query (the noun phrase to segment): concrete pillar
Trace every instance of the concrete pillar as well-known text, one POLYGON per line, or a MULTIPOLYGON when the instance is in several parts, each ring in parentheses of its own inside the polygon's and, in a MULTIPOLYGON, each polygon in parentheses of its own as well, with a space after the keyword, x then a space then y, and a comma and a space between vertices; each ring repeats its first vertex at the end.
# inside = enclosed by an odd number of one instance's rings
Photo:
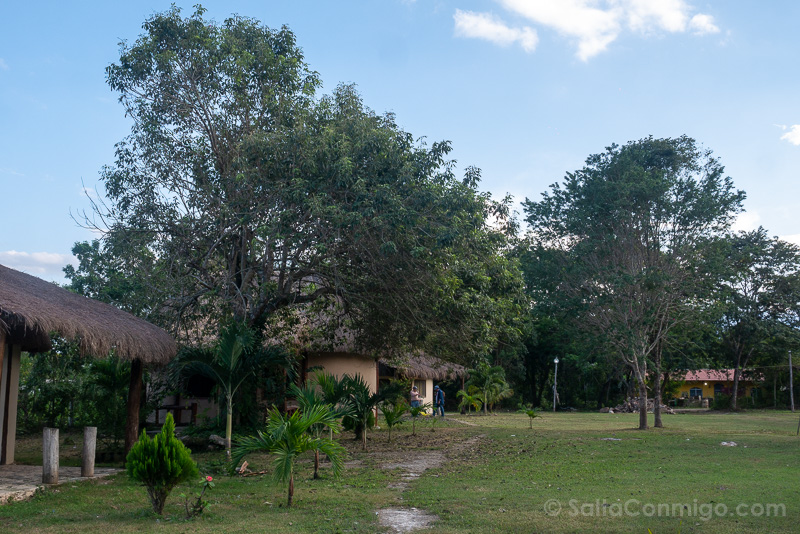
POLYGON ((43 433, 43 477, 42 482, 45 484, 58 484, 59 458, 59 430, 54 428, 44 428, 43 433))
POLYGON ((95 456, 96 446, 97 427, 84 427, 84 436, 82 454, 81 473, 81 477, 94 477, 95 456))

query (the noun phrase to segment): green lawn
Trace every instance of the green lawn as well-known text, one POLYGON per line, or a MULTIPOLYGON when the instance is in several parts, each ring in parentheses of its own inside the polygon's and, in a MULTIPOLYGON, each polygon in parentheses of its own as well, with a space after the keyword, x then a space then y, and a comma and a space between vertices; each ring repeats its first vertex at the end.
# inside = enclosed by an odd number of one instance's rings
MULTIPOLYGON (((120 475, 112 479, 66 485, 40 493, 31 501, 0 506, 0 532, 221 532, 381 532, 375 511, 387 507, 415 507, 439 515, 434 532, 655 532, 797 532, 800 518, 797 413, 752 411, 738 414, 699 413, 665 416, 666 429, 635 430, 638 414, 543 413, 529 430, 525 414, 458 417, 473 424, 439 423, 431 433, 428 420, 418 425, 416 437, 407 423, 392 432, 392 444, 388 444, 385 429, 371 434, 369 453, 361 453, 358 444, 346 439, 349 465, 342 477, 334 481, 325 470, 321 480, 311 480, 311 463, 304 461, 296 484, 295 507, 285 508, 285 488, 265 477, 231 478, 218 473, 221 453, 196 454, 202 472, 214 474, 217 485, 209 496, 210 504, 204 516, 190 521, 182 520, 179 493, 193 490, 179 487, 168 500, 163 519, 150 515, 145 490, 120 475), (439 450, 449 459, 444 464, 426 471, 405 490, 390 486, 399 481, 404 469, 380 469, 381 464, 397 463, 439 450), (721 446, 722 441, 735 441, 736 447, 721 446)), ((266 468, 266 457, 251 460, 254 469, 266 468)))

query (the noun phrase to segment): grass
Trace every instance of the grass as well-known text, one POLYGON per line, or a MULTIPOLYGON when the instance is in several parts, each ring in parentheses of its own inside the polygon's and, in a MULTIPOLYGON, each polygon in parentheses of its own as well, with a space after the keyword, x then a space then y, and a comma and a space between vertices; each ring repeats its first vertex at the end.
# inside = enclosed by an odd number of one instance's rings
MULTIPOLYGON (((638 414, 541 413, 530 431, 526 414, 458 417, 470 426, 447 419, 437 422, 433 433, 429 421, 417 422, 417 435, 412 437, 410 423, 392 430, 392 443, 388 445, 386 429, 370 433, 369 453, 362 453, 351 435, 342 440, 349 450, 348 466, 341 478, 332 480, 323 463, 322 480, 313 480, 310 458, 302 463, 296 484, 295 507, 285 508, 286 490, 266 477, 231 478, 218 473, 222 453, 196 454, 202 472, 214 474, 217 485, 207 496, 210 503, 204 515, 191 521, 182 520, 180 493, 194 493, 191 487, 177 488, 168 501, 163 519, 151 515, 144 489, 128 481, 126 476, 62 486, 42 492, 29 501, 0 506, 0 532, 84 532, 89 530, 121 532, 217 532, 222 529, 243 532, 380 532, 375 511, 391 506, 416 507, 438 515, 435 532, 648 532, 795 532, 800 511, 797 487, 800 438, 796 438, 797 414, 753 411, 739 414, 702 413, 665 416, 666 429, 635 430, 638 414), (444 465, 428 470, 405 490, 388 486, 400 479, 403 469, 380 469, 381 463, 393 463, 425 450, 442 450, 449 459, 444 465), (785 504, 785 517, 756 516, 767 503, 785 504), (559 514, 545 512, 547 504, 561 507, 559 514), (721 441, 736 441, 737 447, 720 446, 721 441), (685 504, 688 508, 672 508, 671 504, 685 504)), ((267 468, 269 458, 261 457, 249 461, 254 469, 267 468)))

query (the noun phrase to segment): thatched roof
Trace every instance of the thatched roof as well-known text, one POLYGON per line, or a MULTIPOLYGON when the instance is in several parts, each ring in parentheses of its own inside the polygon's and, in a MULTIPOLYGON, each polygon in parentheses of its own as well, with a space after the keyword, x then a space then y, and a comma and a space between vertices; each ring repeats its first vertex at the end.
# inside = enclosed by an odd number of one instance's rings
POLYGON ((420 350, 404 351, 400 353, 386 349, 366 351, 357 345, 355 332, 331 313, 319 312, 309 312, 308 308, 291 311, 289 316, 291 320, 287 320, 266 331, 271 343, 292 346, 301 352, 323 354, 355 354, 372 357, 382 364, 395 369, 402 374, 410 377, 439 380, 449 380, 466 375, 466 368, 458 364, 447 362, 426 354, 420 350))
POLYGON ((396 369, 403 374, 410 377, 438 380, 451 380, 466 375, 466 368, 457 364, 443 361, 435 357, 423 354, 418 354, 390 359, 379 359, 380 363, 396 369))
POLYGON ((50 350, 50 333, 54 332, 67 339, 79 341, 81 352, 99 357, 105 356, 113 349, 118 356, 130 360, 139 359, 146 363, 165 363, 175 356, 177 348, 174 340, 166 331, 110 305, 72 293, 53 284, 21 272, 0 265, 0 328, 6 335, 8 343, 21 344, 23 350, 34 352, 50 350))

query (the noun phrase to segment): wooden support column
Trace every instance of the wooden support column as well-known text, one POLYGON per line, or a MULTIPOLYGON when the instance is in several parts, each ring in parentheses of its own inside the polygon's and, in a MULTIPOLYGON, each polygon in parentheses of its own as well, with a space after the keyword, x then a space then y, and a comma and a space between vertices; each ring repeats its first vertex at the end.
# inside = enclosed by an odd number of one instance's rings
POLYGON ((97 427, 84 427, 84 436, 82 452, 81 473, 81 477, 94 477, 95 456, 96 446, 97 427))
POLYGON ((5 370, 6 348, 6 332, 0 327, 0 465, 5 464, 6 449, 3 428, 5 428, 7 424, 5 414, 5 397, 3 393, 5 390, 4 384, 6 375, 5 370))
POLYGON ((139 430, 139 415, 142 387, 143 365, 141 359, 134 359, 131 363, 131 371, 127 404, 127 414, 125 436, 125 450, 124 452, 126 456, 138 438, 139 430))
POLYGON ((0 419, 2 423, 0 427, 0 464, 6 465, 15 463, 14 462, 18 394, 21 349, 20 345, 11 345, 6 339, 5 347, 2 353, 0 367, 0 419))
POLYGON ((43 477, 42 482, 45 484, 58 484, 59 472, 59 430, 55 428, 44 428, 43 433, 43 477))

